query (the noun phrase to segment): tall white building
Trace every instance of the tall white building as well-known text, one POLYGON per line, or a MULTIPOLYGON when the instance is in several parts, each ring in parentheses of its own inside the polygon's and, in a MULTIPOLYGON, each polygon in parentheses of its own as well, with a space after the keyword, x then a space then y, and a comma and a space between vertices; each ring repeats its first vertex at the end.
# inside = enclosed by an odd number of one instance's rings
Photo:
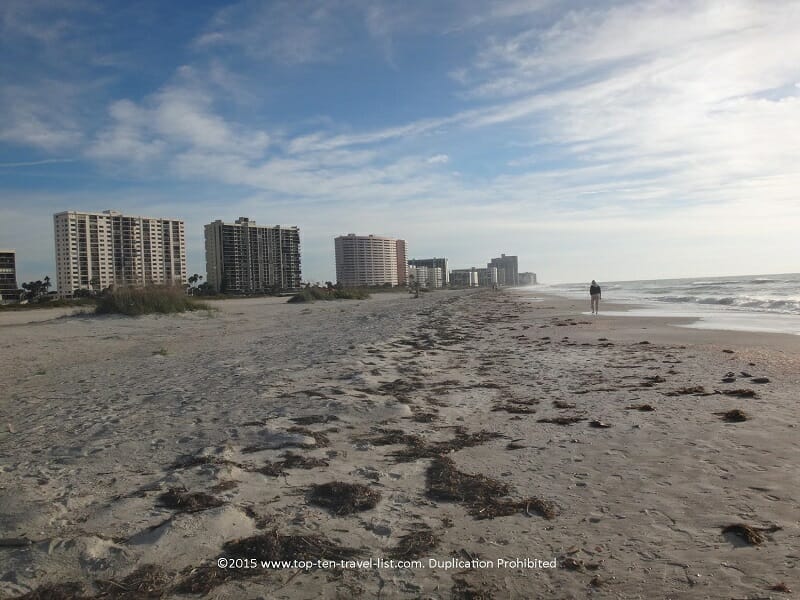
POLYGON ((100 290, 112 285, 186 284, 186 247, 183 221, 178 220, 124 215, 111 210, 100 213, 68 211, 54 214, 57 286, 60 297, 70 297, 78 290, 100 290))
POLYGON ((441 267, 435 267, 417 266, 409 265, 409 280, 413 277, 413 281, 419 284, 420 288, 426 288, 431 289, 443 287, 444 279, 441 267))
POLYGON ((215 291, 233 294, 263 293, 299 290, 301 283, 300 242, 298 226, 260 226, 244 217, 240 217, 235 223, 224 223, 220 219, 205 226, 207 281, 215 291))
POLYGON ((406 241, 398 239, 374 235, 360 236, 349 234, 335 238, 336 274, 337 282, 345 287, 372 286, 389 285, 394 286, 406 284, 408 274, 406 241))

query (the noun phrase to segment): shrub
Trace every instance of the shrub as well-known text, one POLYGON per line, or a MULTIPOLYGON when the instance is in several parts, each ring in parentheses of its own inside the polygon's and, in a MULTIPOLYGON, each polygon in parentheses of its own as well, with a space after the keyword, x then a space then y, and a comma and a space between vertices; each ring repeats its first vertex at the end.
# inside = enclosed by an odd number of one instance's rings
POLYGON ((366 299, 370 297, 369 293, 362 289, 355 288, 337 289, 324 288, 316 286, 308 286, 288 299, 288 303, 298 303, 313 302, 317 300, 357 299, 366 299))
POLYGON ((199 310, 206 310, 211 308, 204 303, 196 301, 187 296, 182 288, 175 286, 150 286, 146 287, 118 287, 108 290, 97 300, 96 314, 121 314, 132 316, 155 313, 163 314, 199 310))

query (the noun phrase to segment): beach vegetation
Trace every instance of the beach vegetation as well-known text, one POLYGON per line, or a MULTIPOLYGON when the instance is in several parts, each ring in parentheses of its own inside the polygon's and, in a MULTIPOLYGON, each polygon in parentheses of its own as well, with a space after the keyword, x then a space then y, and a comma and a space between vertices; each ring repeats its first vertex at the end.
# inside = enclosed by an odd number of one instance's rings
POLYGON ((312 286, 308 285, 289 298, 288 303, 302 303, 313 302, 319 300, 360 300, 367 299, 371 296, 366 290, 359 288, 343 288, 312 286))
POLYGON ((187 296, 182 288, 175 286, 160 286, 132 287, 115 287, 107 290, 97 299, 96 314, 121 314, 129 316, 134 316, 157 313, 165 314, 199 310, 209 310, 210 307, 187 296))

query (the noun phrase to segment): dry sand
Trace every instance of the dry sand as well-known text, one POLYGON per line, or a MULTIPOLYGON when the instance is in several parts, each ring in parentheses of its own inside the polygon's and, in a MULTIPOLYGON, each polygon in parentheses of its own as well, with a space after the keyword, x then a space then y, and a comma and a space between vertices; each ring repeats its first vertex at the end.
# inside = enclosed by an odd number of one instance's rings
POLYGON ((289 305, 280 300, 233 300, 217 303, 218 313, 143 318, 68 316, 27 323, 23 313, 0 314, 2 365, 0 461, 0 597, 196 598, 192 588, 211 598, 787 598, 800 587, 797 402, 800 379, 800 337, 681 329, 655 318, 592 317, 576 302, 506 290, 426 293, 417 301, 404 294, 380 294, 369 300, 289 305), (282 548, 284 557, 419 558, 423 564, 407 568, 217 569, 217 558, 266 558, 282 548), (361 484, 377 505, 347 515, 313 504, 313 485, 330 482, 361 484), (499 559, 557 560, 557 568, 497 567, 499 559), (430 567, 427 560, 493 561, 494 568, 430 567), (722 528, 736 523, 756 528, 757 546, 722 528), (742 409, 750 419, 727 423, 719 413, 742 409), (753 390, 755 397, 731 397, 731 390, 753 390), (573 425, 539 421, 575 416, 573 425), (166 507, 170 489, 183 507, 166 507))

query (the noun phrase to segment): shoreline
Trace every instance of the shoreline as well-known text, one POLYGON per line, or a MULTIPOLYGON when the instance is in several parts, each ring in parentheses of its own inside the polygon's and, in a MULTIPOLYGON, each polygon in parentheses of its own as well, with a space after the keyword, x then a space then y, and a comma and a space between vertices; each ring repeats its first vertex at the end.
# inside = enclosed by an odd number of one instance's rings
POLYGON ((483 594, 488 597, 528 598, 665 596, 687 598, 764 596, 780 581, 797 588, 791 557, 799 541, 795 495, 800 479, 794 459, 798 450, 796 392, 800 385, 797 336, 686 329, 655 318, 583 315, 579 301, 555 297, 528 303, 509 291, 466 290, 423 294, 418 301, 405 294, 303 305, 271 304, 257 300, 222 305, 215 315, 93 319, 79 316, 5 329, 4 359, 11 365, 0 446, 4 477, 0 486, 0 598, 15 598, 44 585, 72 582, 95 594, 101 581, 123 582, 148 565, 158 565, 162 589, 169 598, 205 597, 178 591, 191 577, 210 576, 217 556, 233 557, 231 543, 245 539, 326 540, 329 548, 354 549, 352 560, 419 560, 423 567, 272 569, 227 573, 208 584, 208 598, 315 598, 333 595, 444 598, 483 594), (380 496, 373 508, 342 515, 313 503, 315 486, 328 482, 355 483, 380 496), (215 504, 192 511, 170 508, 163 496, 170 490, 207 494, 215 504), (762 545, 752 546, 722 528, 738 522, 766 529, 762 545), (448 496, 443 482, 485 486, 481 501, 448 496), (717 413, 742 409, 749 420, 727 424, 717 413), (749 399, 725 394, 746 388, 754 391, 749 399), (471 568, 473 558, 494 568, 471 568), (557 568, 539 568, 555 557, 557 568))
MULTIPOLYGON (((608 316, 636 316, 657 318, 688 319, 694 322, 681 326, 709 330, 784 334, 800 336, 800 314, 735 309, 731 310, 715 308, 713 304, 663 303, 630 300, 605 302, 601 301, 601 308, 611 306, 611 311, 600 311, 608 316)), ((511 288, 520 293, 536 293, 546 296, 553 296, 580 302, 582 298, 561 294, 556 291, 538 291, 534 285, 523 288, 511 288)))

